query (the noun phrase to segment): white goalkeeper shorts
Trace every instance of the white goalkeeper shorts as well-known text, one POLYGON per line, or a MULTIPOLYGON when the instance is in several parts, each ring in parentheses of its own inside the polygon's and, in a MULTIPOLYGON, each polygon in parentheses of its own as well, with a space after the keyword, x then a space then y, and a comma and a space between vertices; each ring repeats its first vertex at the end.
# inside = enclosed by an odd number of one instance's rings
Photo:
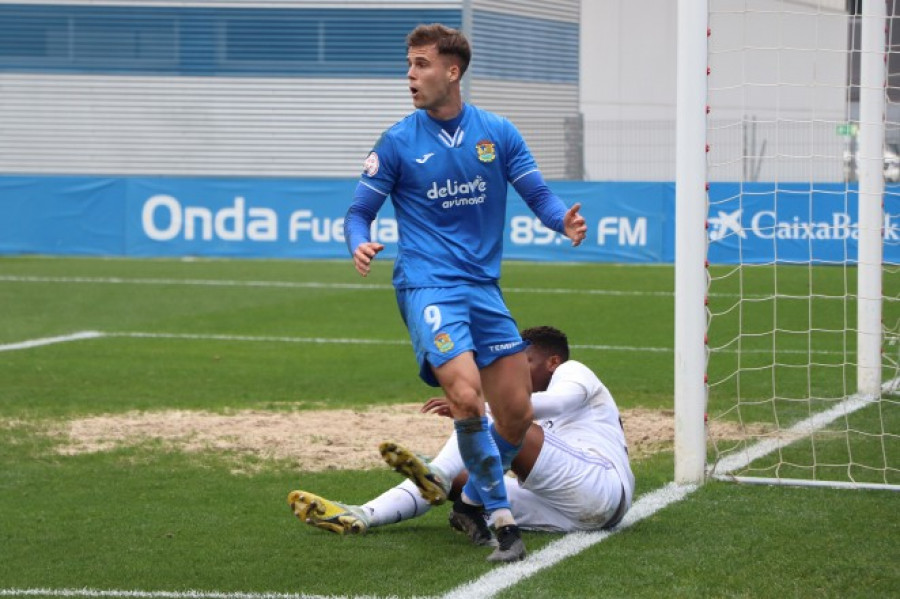
POLYGON ((545 431, 543 446, 532 470, 524 483, 510 477, 504 478, 513 515, 519 527, 524 529, 560 532, 595 530, 617 523, 626 510, 623 484, 611 461, 601 456, 571 447, 550 431, 545 431))

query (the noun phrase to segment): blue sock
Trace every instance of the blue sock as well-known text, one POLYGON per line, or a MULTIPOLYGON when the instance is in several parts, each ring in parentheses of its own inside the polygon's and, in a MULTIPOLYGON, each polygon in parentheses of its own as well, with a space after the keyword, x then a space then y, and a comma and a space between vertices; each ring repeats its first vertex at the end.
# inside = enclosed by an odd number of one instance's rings
POLYGON ((501 462, 504 472, 510 469, 512 462, 521 449, 522 444, 514 445, 509 442, 498 433, 493 422, 490 426, 490 433, 499 451, 501 462))
POLYGON ((454 424, 456 430, 460 452, 469 474, 469 478, 463 491, 470 499, 480 501, 489 513, 497 509, 510 507, 503 479, 504 472, 498 451, 488 428, 488 422, 486 417, 457 420, 454 424))

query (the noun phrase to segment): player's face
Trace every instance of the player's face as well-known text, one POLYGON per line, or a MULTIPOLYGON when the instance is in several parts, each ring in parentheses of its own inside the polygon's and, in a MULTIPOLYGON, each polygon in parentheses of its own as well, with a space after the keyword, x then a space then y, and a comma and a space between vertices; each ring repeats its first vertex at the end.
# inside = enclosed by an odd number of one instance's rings
POLYGON ((438 54, 436 44, 426 46, 414 47, 408 49, 408 71, 407 76, 414 106, 432 112, 440 112, 441 108, 451 103, 453 99, 451 91, 453 82, 458 80, 458 67, 447 57, 438 54))
POLYGON ((555 360, 544 350, 529 344, 525 350, 531 374, 533 392, 538 392, 545 391, 548 387, 551 378, 556 365, 558 365, 558 360, 555 360))

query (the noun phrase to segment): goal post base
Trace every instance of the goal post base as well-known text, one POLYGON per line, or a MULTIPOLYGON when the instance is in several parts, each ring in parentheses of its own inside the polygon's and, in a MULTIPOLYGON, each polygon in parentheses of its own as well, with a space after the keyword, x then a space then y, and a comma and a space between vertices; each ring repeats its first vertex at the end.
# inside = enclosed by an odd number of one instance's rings
POLYGON ((807 480, 801 479, 771 478, 737 476, 716 474, 709 477, 713 480, 743 484, 774 485, 806 487, 813 487, 843 489, 876 490, 886 490, 900 492, 900 485, 876 483, 868 483, 840 481, 807 480))

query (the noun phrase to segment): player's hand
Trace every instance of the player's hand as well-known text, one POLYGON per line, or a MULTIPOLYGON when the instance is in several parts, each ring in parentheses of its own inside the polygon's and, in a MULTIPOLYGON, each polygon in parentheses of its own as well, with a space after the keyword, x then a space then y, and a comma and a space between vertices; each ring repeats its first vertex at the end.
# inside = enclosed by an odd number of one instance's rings
POLYGON ((434 397, 427 400, 420 410, 423 413, 429 413, 452 418, 449 401, 444 397, 434 397))
POLYGON ((353 255, 354 266, 361 276, 366 277, 369 273, 372 261, 377 254, 385 248, 382 244, 375 242, 365 242, 358 245, 353 255))
POLYGON ((583 216, 578 213, 582 204, 576 203, 564 214, 564 228, 565 234, 572 242, 572 246, 579 246, 586 237, 587 229, 586 221, 583 216))

